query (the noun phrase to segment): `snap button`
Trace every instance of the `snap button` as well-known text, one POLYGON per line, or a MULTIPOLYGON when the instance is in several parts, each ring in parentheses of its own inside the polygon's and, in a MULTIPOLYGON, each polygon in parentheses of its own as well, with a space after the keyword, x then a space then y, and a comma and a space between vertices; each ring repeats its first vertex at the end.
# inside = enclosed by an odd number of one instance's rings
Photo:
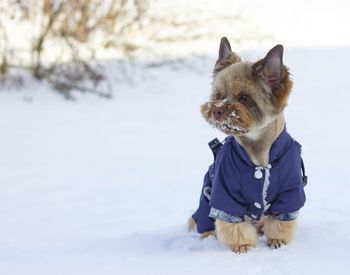
POLYGON ((254 202, 254 206, 259 209, 261 209, 261 207, 262 207, 260 203, 256 202, 254 202))
POLYGON ((257 179, 261 179, 263 176, 263 174, 261 170, 259 169, 260 170, 256 170, 254 174, 254 177, 257 179))

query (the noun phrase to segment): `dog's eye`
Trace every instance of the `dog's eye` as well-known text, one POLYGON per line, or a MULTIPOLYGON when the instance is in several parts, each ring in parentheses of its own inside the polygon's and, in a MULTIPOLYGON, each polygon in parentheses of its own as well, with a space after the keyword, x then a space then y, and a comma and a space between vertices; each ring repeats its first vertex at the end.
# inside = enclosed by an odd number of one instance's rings
POLYGON ((223 96, 219 93, 218 93, 214 95, 214 100, 218 100, 223 99, 223 96))
POLYGON ((238 101, 242 103, 249 103, 251 99, 250 98, 249 96, 244 94, 240 94, 238 97, 238 101))

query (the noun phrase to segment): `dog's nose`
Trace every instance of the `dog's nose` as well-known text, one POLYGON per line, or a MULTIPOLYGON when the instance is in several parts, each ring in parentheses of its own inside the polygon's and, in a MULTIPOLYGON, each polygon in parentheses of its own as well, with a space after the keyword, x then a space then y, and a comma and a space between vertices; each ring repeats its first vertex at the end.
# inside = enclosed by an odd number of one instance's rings
POLYGON ((223 113, 221 109, 217 108, 216 107, 213 111, 213 115, 215 119, 220 119, 223 113))

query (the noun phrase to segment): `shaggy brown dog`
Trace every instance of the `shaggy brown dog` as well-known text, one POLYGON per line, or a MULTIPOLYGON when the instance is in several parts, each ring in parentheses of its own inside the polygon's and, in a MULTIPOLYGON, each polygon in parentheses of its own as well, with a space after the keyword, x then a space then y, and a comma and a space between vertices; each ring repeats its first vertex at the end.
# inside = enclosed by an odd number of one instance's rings
MULTIPOLYGON (((245 149, 253 163, 257 166, 267 167, 269 160, 269 154, 271 146, 284 129, 285 122, 283 111, 292 88, 292 84, 288 68, 284 66, 282 61, 283 53, 283 45, 277 45, 268 52, 266 57, 255 63, 244 61, 232 50, 228 40, 224 36, 220 44, 219 56, 214 69, 214 76, 210 101, 202 105, 201 112, 207 122, 228 135, 233 135, 239 144, 245 149)), ((232 223, 216 220, 215 226, 216 231, 202 233, 201 238, 216 234, 218 240, 235 252, 246 252, 256 245, 258 233, 263 233, 267 238, 267 245, 277 248, 291 241, 296 227, 296 220, 286 221, 276 220, 270 217, 264 217, 257 224, 246 218, 244 222, 232 223)), ((189 230, 194 230, 196 226, 195 221, 190 217, 188 224, 189 230)))

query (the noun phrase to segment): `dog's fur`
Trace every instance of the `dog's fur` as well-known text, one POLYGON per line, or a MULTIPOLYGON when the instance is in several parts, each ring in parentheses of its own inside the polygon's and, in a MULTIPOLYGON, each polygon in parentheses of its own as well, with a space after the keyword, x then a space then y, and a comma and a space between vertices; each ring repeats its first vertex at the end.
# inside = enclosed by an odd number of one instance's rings
MULTIPOLYGON (((219 129, 227 135, 234 135, 236 139, 245 149, 254 164, 258 166, 268 166, 269 152, 272 145, 284 128, 285 121, 283 113, 292 87, 289 70, 282 62, 283 52, 283 47, 279 44, 269 51, 266 57, 254 63, 242 60, 239 55, 232 51, 229 41, 225 37, 221 39, 218 59, 214 67, 212 93, 209 101, 201 106, 202 115, 209 124, 219 129)), ((267 238, 267 245, 277 248, 284 244, 289 243, 293 236, 296 226, 296 221, 280 221, 267 217, 254 225, 249 220, 241 223, 228 223, 218 220, 216 222, 216 235, 219 241, 237 253, 246 252, 256 245, 258 231, 264 233, 267 238)), ((191 217, 188 224, 190 229, 195 229, 195 222, 191 217)), ((213 232, 205 232, 200 237, 203 238, 213 234, 213 232)))

